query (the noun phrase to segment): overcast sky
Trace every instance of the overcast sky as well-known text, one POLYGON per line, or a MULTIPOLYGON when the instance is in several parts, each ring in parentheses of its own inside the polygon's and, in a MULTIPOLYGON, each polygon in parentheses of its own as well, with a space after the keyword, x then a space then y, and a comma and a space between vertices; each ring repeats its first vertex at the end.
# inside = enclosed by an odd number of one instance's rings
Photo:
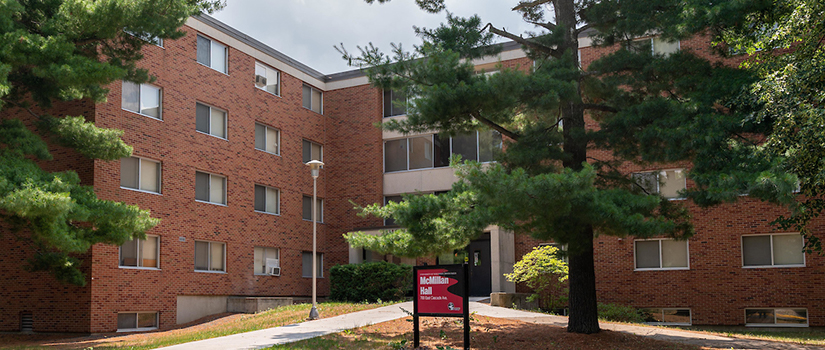
MULTIPOLYGON (((413 0, 394 0, 389 3, 368 5, 362 0, 227 0, 227 6, 212 16, 234 28, 325 74, 330 74, 353 69, 347 65, 333 46, 343 43, 348 51, 358 53, 356 46, 365 46, 370 42, 386 51, 390 50, 390 43, 401 43, 408 49, 421 41, 413 34, 413 26, 433 28, 446 21, 446 13, 430 14, 418 9, 413 0)), ((533 28, 523 22, 518 14, 510 10, 519 0, 447 0, 447 9, 458 16, 467 17, 477 13, 484 22, 491 22, 498 27, 505 27, 509 32, 520 33, 533 28)))

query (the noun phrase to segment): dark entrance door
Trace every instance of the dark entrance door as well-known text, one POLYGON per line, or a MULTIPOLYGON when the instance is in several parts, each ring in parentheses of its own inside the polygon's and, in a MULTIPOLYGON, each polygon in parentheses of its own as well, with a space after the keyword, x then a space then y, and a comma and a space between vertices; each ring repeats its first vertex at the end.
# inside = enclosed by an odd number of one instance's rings
POLYGON ((471 296, 480 296, 489 297, 491 292, 491 249, 489 233, 486 233, 478 239, 473 241, 467 246, 469 261, 469 282, 471 296))

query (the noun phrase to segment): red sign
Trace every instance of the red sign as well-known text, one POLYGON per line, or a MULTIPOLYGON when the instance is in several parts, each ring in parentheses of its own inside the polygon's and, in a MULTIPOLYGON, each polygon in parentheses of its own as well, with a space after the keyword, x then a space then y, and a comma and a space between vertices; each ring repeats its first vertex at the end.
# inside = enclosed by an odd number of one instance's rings
POLYGON ((464 314, 464 286, 461 265, 456 265, 457 268, 444 267, 422 268, 416 269, 415 281, 417 301, 417 311, 421 314, 430 314, 447 315, 451 314, 460 315, 464 314))

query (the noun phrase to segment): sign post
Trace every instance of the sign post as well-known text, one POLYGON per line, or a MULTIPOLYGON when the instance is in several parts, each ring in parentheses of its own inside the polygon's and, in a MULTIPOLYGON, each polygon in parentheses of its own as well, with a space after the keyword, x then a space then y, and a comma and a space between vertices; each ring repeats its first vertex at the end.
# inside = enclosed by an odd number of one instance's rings
POLYGON ((468 273, 469 265, 465 264, 447 265, 415 266, 413 270, 414 276, 414 310, 413 314, 414 334, 414 348, 420 347, 419 322, 419 316, 440 317, 463 317, 464 323, 464 350, 470 350, 469 301, 469 292, 468 273))

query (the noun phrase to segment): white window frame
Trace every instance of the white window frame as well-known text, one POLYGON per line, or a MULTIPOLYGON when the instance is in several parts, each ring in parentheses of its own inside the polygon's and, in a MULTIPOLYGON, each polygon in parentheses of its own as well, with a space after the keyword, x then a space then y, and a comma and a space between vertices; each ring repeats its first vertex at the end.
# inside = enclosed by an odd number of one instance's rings
MULTIPOLYGON (((215 202, 211 201, 211 180, 213 176, 222 178, 224 182, 224 196, 223 194, 224 201, 228 203, 228 199, 227 195, 228 189, 228 185, 227 176, 219 175, 203 171, 196 170, 196 174, 201 173, 209 175, 209 182, 206 184, 208 185, 207 192, 210 193, 210 200, 208 201, 197 199, 197 194, 196 195, 195 202, 205 203, 223 206, 227 206, 227 203, 215 202)), ((197 181, 197 179, 195 189, 197 193, 197 181)))
POLYGON ((675 307, 677 308, 670 307, 666 308, 654 307, 639 308, 642 309, 658 309, 662 313, 661 316, 664 321, 664 312, 667 310, 688 310, 690 314, 689 319, 691 320, 687 323, 675 322, 644 322, 645 324, 659 326, 692 326, 692 309, 688 308, 681 308, 675 307))
POLYGON ((223 270, 198 270, 196 265, 196 260, 197 248, 193 252, 193 266, 195 272, 214 273, 221 273, 223 274, 227 273, 227 265, 226 261, 227 257, 227 243, 225 242, 212 241, 200 240, 194 240, 196 246, 198 242, 204 243, 208 243, 208 247, 207 252, 208 252, 207 259, 207 266, 211 266, 212 260, 212 243, 223 244, 223 270))
MULTIPOLYGON (((277 207, 277 211, 275 212, 262 211, 255 209, 254 210, 255 202, 254 204, 255 198, 253 198, 253 210, 257 213, 267 214, 272 215, 280 216, 280 211, 281 207, 280 204, 281 194, 280 189, 275 187, 258 184, 257 183, 253 186, 260 186, 265 188, 266 189, 271 189, 277 191, 277 195, 278 197, 276 202, 277 207)), ((264 198, 264 202, 266 203, 266 198, 264 198)), ((253 192, 253 196, 255 195, 253 192)))
MULTIPOLYGON (((317 223, 322 224, 324 223, 324 198, 318 197, 317 196, 317 200, 319 203, 319 208, 316 208, 320 217, 317 223)), ((311 218, 309 219, 304 218, 303 213, 303 203, 302 205, 302 219, 305 221, 312 222, 312 213, 310 211, 310 216, 311 218)), ((303 195, 302 198, 302 204, 303 202, 303 198, 309 198, 311 203, 312 201, 313 196, 309 195, 303 195)))
POLYGON ((303 95, 302 98, 302 107, 306 109, 322 115, 323 115, 324 107, 324 92, 308 84, 304 83, 302 86, 302 95, 303 93, 303 86, 307 87, 311 89, 310 94, 310 107, 307 107, 303 105, 303 95), (321 97, 320 106, 320 111, 315 111, 311 108, 313 103, 312 102, 313 91, 315 91, 319 92, 321 97))
MULTIPOLYGON (((265 124, 256 121, 255 126, 261 126, 265 128, 264 137, 265 137, 264 142, 266 146, 266 138, 267 130, 273 130, 277 131, 277 142, 276 140, 277 148, 277 152, 270 152, 265 149, 261 149, 257 147, 257 145, 254 146, 256 150, 262 151, 271 154, 275 155, 280 156, 281 144, 281 130, 277 128, 271 127, 265 124)), ((322 148, 322 157, 323 155, 323 146, 322 148)))
POLYGON ((750 307, 743 310, 745 322, 745 327, 771 327, 794 328, 804 328, 809 327, 810 317, 810 313, 807 308, 797 307, 750 307), (805 324, 791 324, 777 323, 776 316, 776 309, 786 309, 805 310, 807 316, 805 324), (747 310, 762 310, 764 309, 773 310, 774 318, 774 323, 747 323, 747 310))
POLYGON ((202 65, 226 75, 229 75, 228 67, 229 65, 228 54, 229 50, 229 46, 219 42, 207 36, 198 33, 196 40, 196 62, 201 65, 202 65), (210 62, 209 66, 197 60, 197 38, 204 38, 210 42, 209 50, 210 62), (220 70, 213 67, 211 60, 212 54, 212 50, 215 45, 223 46, 224 52, 224 59, 225 65, 224 70, 220 70))
POLYGON ((740 236, 741 262, 743 268, 787 268, 806 267, 806 255, 802 249, 804 246, 804 237, 803 240, 803 247, 800 247, 800 252, 803 258, 803 264, 797 264, 777 265, 774 263, 775 259, 774 252, 774 243, 773 236, 794 235, 801 235, 798 233, 769 233, 767 234, 749 234, 740 236), (771 236, 770 243, 771 265, 745 265, 744 259, 745 261, 744 241, 745 237, 755 237, 758 236, 771 236))
MULTIPOLYGON (((631 175, 640 174, 656 173, 656 192, 650 195, 661 195, 661 184, 660 177, 662 172, 673 171, 680 170, 683 174, 682 178, 684 183, 683 184, 682 189, 687 189, 687 176, 686 169, 682 168, 670 168, 666 169, 662 169, 658 170, 633 172, 631 175)), ((671 198, 665 198, 668 200, 685 200, 687 197, 673 197, 671 198)))
MULTIPOLYGON (((118 315, 123 314, 135 314, 135 324, 138 325, 138 314, 149 314, 153 313, 155 316, 155 325, 159 325, 159 312, 155 311, 128 311, 124 312, 117 312, 118 315)), ((158 329, 158 326, 153 327, 140 327, 136 328, 122 329, 118 328, 116 332, 120 333, 125 332, 136 332, 149 331, 158 329)))
POLYGON ((255 68, 256 72, 255 76, 257 76, 257 67, 260 66, 264 69, 264 73, 268 75, 269 71, 275 71, 277 79, 276 87, 277 93, 273 93, 265 89, 269 85, 259 86, 254 82, 255 87, 268 93, 272 95, 280 97, 281 95, 281 72, 278 70, 256 60, 255 64, 255 68))
MULTIPOLYGON (((419 135, 390 139, 384 139, 382 151, 383 171, 385 174, 392 173, 398 173, 414 171, 429 170, 445 167, 447 166, 435 166, 435 142, 434 138, 436 134, 423 135, 419 135), (429 135, 432 146, 433 165, 434 166, 414 169, 410 169, 410 159, 409 155, 410 149, 410 142, 409 140, 413 138, 425 137, 429 135), (386 143, 392 141, 398 141, 401 140, 405 140, 407 145, 406 162, 406 170, 401 170, 387 172, 386 157, 386 143)), ((480 131, 476 131, 476 157, 473 161, 479 162, 480 152, 480 131)), ((449 155, 453 156, 453 138, 451 135, 448 139, 447 146, 449 149, 449 155)), ((495 160, 480 162, 482 164, 495 163, 495 160)))
MULTIPOLYGON (((125 108, 123 105, 123 95, 121 95, 121 109, 126 111, 150 118, 159 121, 163 121, 163 89, 158 86, 150 84, 139 84, 129 81, 123 80, 121 85, 128 83, 138 85, 138 89, 139 93, 138 98, 138 109, 137 111, 125 108), (143 86, 154 88, 158 90, 158 104, 159 116, 157 117, 142 113, 140 110, 142 91, 143 86)), ((121 94, 123 94, 123 87, 121 90, 121 94)))
POLYGON ((675 239, 669 238, 652 238, 650 239, 634 239, 633 246, 633 253, 634 271, 655 271, 678 270, 690 270, 690 254, 689 241, 685 240, 686 258, 687 267, 663 267, 663 258, 662 241, 676 241, 675 239), (641 268, 637 267, 637 255, 636 242, 642 242, 645 241, 658 241, 659 249, 659 268, 641 268))
POLYGON ((228 111, 213 106, 205 103, 200 102, 196 102, 196 132, 214 137, 223 140, 228 140, 228 111), (209 115, 208 113, 209 121, 209 132, 205 132, 198 129, 197 124, 197 105, 201 105, 209 108, 209 115), (225 137, 220 136, 212 133, 213 128, 212 125, 212 117, 211 119, 213 109, 219 111, 223 112, 224 116, 224 133, 225 137))
MULTIPOLYGON (((316 268, 317 267, 318 272, 316 277, 319 278, 324 278, 324 253, 316 251, 316 258, 318 261, 316 268)), ((307 254, 312 255, 312 251, 302 251, 302 278, 312 278, 311 271, 311 266, 310 269, 310 275, 308 276, 304 276, 303 273, 303 254, 309 253, 307 254)))
POLYGON ((259 248, 263 249, 262 254, 262 260, 264 263, 264 271, 263 273, 259 273, 255 272, 255 266, 253 266, 253 275, 258 276, 268 276, 277 277, 279 276, 274 276, 267 273, 266 274, 265 268, 267 256, 266 251, 268 250, 272 250, 276 251, 277 255, 276 260, 277 258, 280 262, 280 248, 269 247, 259 246, 254 246, 253 249, 253 265, 254 263, 254 250, 259 248))
MULTIPOLYGON (((118 267, 124 269, 129 269, 152 270, 160 270, 160 252, 161 240, 160 236, 147 234, 146 237, 153 237, 157 238, 157 246, 155 254, 157 263, 157 267, 145 267, 141 266, 142 260, 140 256, 138 256, 137 263, 138 266, 129 266, 121 265, 122 255, 122 245, 118 247, 118 267)), ((137 242, 136 247, 137 252, 140 253, 140 246, 144 240, 134 238, 137 242)))
MULTIPOLYGON (((130 158, 135 158, 139 160, 137 169, 138 171, 137 177, 138 181, 138 188, 125 187, 121 185, 120 188, 122 189, 146 193, 158 195, 162 195, 163 184, 162 177, 162 162, 161 162, 146 158, 134 156, 129 157, 130 158), (152 191, 148 190, 140 189, 141 171, 142 168, 141 163, 145 161, 155 163, 158 165, 159 172, 158 173, 158 186, 159 188, 157 192, 152 191)), ((123 176, 121 173, 121 177, 123 176)))

